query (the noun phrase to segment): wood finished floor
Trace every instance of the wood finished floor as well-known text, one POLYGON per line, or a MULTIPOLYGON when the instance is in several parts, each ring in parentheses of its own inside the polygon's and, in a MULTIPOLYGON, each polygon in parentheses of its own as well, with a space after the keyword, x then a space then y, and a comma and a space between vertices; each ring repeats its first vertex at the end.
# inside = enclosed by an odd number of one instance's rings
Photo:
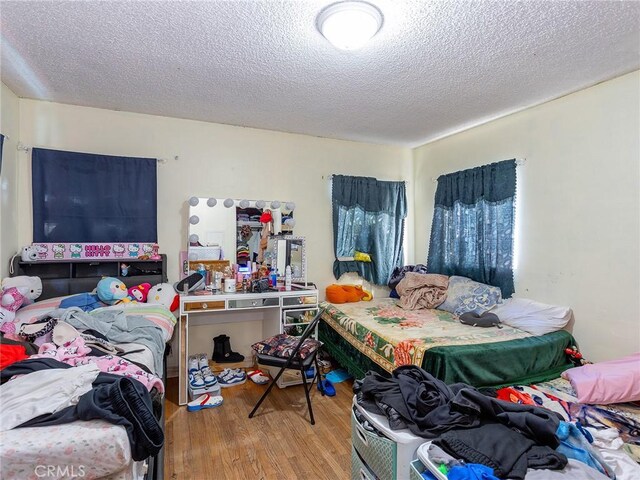
POLYGON ((282 389, 275 387, 252 419, 247 416, 266 388, 249 381, 242 385, 222 389, 224 402, 220 407, 189 413, 185 407, 178 407, 177 378, 170 378, 167 383, 165 435, 165 479, 224 480, 242 479, 279 480, 350 479, 351 449, 350 408, 352 397, 352 382, 343 382, 335 385, 337 393, 335 397, 322 397, 315 387, 312 394, 312 403, 316 424, 312 426, 309 422, 303 386, 293 386, 282 389))

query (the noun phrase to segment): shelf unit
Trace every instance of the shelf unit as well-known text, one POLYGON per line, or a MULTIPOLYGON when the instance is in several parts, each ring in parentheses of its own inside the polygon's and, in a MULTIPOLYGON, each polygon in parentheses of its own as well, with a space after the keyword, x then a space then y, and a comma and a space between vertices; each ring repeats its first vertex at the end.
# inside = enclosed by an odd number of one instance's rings
POLYGON ((42 280, 43 288, 42 298, 49 298, 93 291, 101 277, 112 277, 120 279, 128 288, 146 282, 153 285, 167 282, 166 255, 162 254, 160 260, 141 260, 136 258, 102 259, 48 260, 25 262, 16 256, 12 262, 12 276, 37 276, 42 280), (127 276, 122 276, 122 264, 129 265, 129 272, 127 276))

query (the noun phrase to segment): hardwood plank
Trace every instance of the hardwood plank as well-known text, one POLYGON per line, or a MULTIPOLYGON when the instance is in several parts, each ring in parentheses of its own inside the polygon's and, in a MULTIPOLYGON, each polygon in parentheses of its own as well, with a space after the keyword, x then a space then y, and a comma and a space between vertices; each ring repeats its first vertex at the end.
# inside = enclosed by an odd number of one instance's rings
POLYGON ((350 418, 352 395, 352 382, 343 382, 335 385, 337 393, 334 397, 322 397, 316 388, 312 393, 312 403, 316 424, 312 426, 309 421, 304 391, 301 385, 284 388, 274 388, 254 417, 250 420, 247 416, 267 386, 257 385, 249 380, 244 384, 223 389, 224 403, 219 407, 191 413, 178 405, 178 378, 170 378, 167 385, 165 439, 165 479, 191 479, 260 479, 264 480, 299 479, 346 479, 350 477, 350 463, 351 441, 350 418))

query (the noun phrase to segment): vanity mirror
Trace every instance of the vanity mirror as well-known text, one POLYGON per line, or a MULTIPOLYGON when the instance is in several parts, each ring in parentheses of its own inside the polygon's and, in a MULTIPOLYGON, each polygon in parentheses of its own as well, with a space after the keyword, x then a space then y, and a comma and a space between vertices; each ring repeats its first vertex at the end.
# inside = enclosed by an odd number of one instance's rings
POLYGON ((249 271, 251 262, 264 262, 271 265, 266 238, 275 235, 292 234, 295 225, 294 214, 295 204, 291 202, 255 200, 246 200, 192 197, 187 200, 189 205, 188 224, 188 258, 190 262, 203 261, 223 260, 239 264, 245 271, 249 271), (265 224, 260 221, 267 212, 271 214, 271 220, 265 224))
POLYGON ((274 237, 269 240, 269 246, 268 250, 272 258, 272 262, 277 266, 278 277, 284 277, 287 265, 291 266, 292 278, 292 282, 306 284, 306 265, 305 242, 304 237, 286 235, 282 237, 274 237))

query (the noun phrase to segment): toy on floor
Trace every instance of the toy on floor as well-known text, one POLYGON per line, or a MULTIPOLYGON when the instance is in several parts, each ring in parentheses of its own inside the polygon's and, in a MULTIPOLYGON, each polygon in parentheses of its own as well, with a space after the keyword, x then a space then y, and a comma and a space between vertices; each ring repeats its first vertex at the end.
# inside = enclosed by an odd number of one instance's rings
POLYGON ((101 301, 109 305, 114 305, 124 300, 127 296, 127 289, 125 285, 122 281, 112 277, 105 277, 98 282, 97 289, 97 295, 101 301))
POLYGON ((147 303, 152 304, 161 304, 171 311, 173 311, 177 309, 179 305, 179 296, 172 285, 168 283, 161 283, 154 286, 149 290, 147 298, 147 303))

